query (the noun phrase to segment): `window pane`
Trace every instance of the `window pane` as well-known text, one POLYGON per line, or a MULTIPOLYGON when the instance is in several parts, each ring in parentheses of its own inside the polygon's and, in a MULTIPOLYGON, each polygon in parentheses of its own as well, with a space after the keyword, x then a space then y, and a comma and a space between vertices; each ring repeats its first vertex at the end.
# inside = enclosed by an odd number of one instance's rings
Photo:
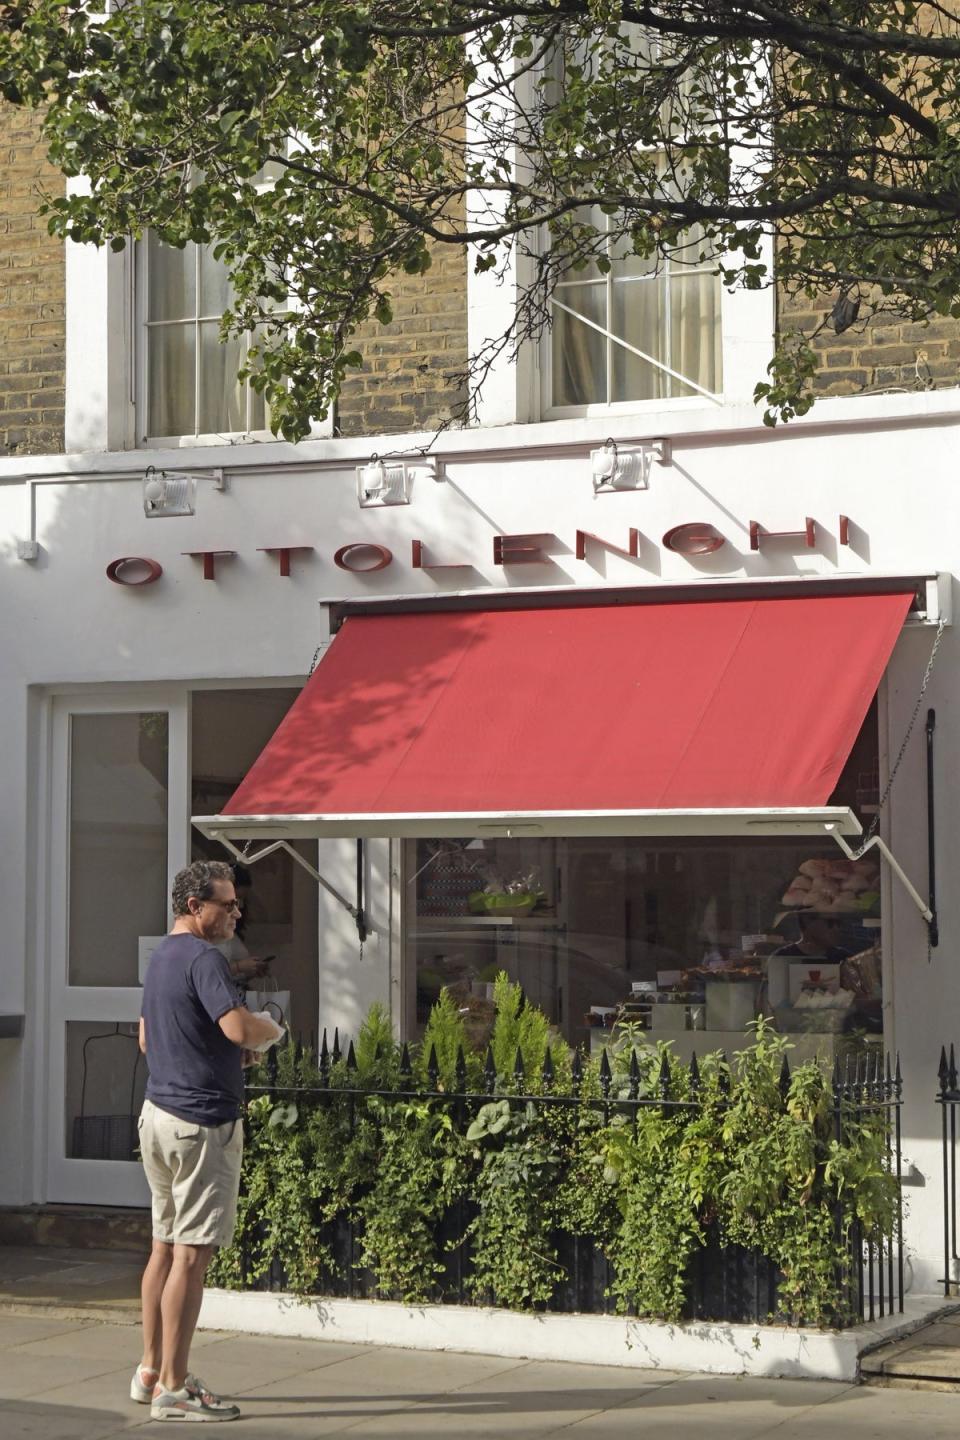
MULTIPOLYGON (((715 392, 721 390, 720 307, 719 284, 714 276, 705 273, 687 274, 675 271, 671 277, 670 307, 671 311, 672 366, 681 374, 693 380, 704 389, 715 392)), ((694 393, 678 383, 675 394, 694 393)))
MULTIPOLYGON (((269 428, 270 418, 270 410, 263 395, 255 391, 248 383, 247 387, 248 395, 247 399, 249 422, 249 428, 254 431, 261 431, 269 428)), ((253 345, 260 344, 263 338, 260 332, 254 332, 251 343, 253 345)), ((257 368, 257 363, 255 359, 253 368, 257 368)))
POLYGON ((163 935, 167 927, 167 822, 168 718, 165 713, 74 715, 71 725, 69 864, 68 980, 71 986, 138 986, 139 937, 163 935))
POLYGON ((277 160, 268 160, 260 169, 253 178, 253 184, 257 186, 267 186, 273 184, 286 173, 287 167, 277 160))
POLYGON ((162 320, 192 318, 195 312, 196 292, 196 247, 191 243, 181 250, 163 244, 150 232, 147 242, 149 320, 162 320))
MULTIPOLYGON (((285 991, 284 1012, 293 1032, 306 1040, 317 1031, 319 1013, 317 887, 311 876, 285 852, 279 850, 248 869, 236 867, 236 887, 244 907, 233 938, 218 944, 230 961, 250 956, 275 956, 267 980, 252 982, 252 988, 262 992, 285 991)), ((219 813, 277 728, 300 691, 286 688, 194 691, 191 697, 192 727, 191 758, 192 763, 191 814, 219 813)), ((191 859, 230 860, 222 846, 193 830, 191 859)), ((297 841, 296 849, 310 864, 317 865, 317 841, 297 841)))
POLYGON ((247 429, 245 387, 237 380, 237 373, 243 361, 244 345, 242 337, 233 337, 224 344, 219 341, 219 322, 206 322, 200 325, 200 408, 198 430, 200 434, 243 431, 247 429))
POLYGON ((219 317, 233 302, 233 290, 229 278, 227 268, 224 262, 213 258, 212 247, 204 246, 200 253, 200 287, 199 314, 203 316, 212 316, 219 317))
POLYGON ((552 350, 554 403, 558 405, 578 405, 606 402, 606 336, 580 321, 576 316, 583 316, 598 325, 606 326, 606 288, 604 284, 589 285, 563 285, 558 291, 553 309, 552 350), (577 314, 572 315, 559 308, 560 303, 577 314))
MULTIPOLYGON (((780 900, 803 864, 836 864, 827 841, 685 839, 672 842, 625 838, 486 839, 418 841, 407 849, 406 936, 417 991, 409 1007, 408 1038, 421 1037, 432 1006, 445 986, 464 1019, 469 1044, 483 1055, 495 1019, 492 992, 497 973, 505 971, 570 1044, 596 1050, 611 1039, 617 1021, 651 1032, 650 1043, 667 1040, 682 1060, 720 1048, 739 1050, 754 1039, 749 1026, 758 1013, 773 1013, 805 1060, 819 1054, 829 1067, 851 1037, 878 1034, 882 1024, 877 894, 863 905, 845 901, 822 959, 797 947, 798 921, 780 900), (837 1000, 808 1010, 791 1002, 806 990, 837 1000)), ((826 941, 810 932, 814 946, 826 941)))
POLYGON ((666 362, 668 357, 668 336, 665 313, 665 279, 661 277, 613 283, 611 327, 613 334, 652 358, 646 361, 618 344, 613 347, 611 400, 618 401, 660 398, 672 394, 667 373, 658 367, 652 361, 666 362))
POLYGON ((148 404, 147 433, 156 436, 186 435, 195 433, 195 337, 193 324, 151 328, 148 332, 148 404))
POLYGON ((65 1090, 66 1154, 69 1158, 136 1162, 137 1118, 142 1105, 146 1078, 146 1066, 139 1050, 137 1023, 68 1022, 66 1026, 66 1085, 65 1090))

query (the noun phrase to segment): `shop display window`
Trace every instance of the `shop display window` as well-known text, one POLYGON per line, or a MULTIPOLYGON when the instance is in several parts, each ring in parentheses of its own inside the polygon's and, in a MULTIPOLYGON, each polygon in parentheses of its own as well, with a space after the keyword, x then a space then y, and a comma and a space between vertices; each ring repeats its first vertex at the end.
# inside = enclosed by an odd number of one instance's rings
MULTIPOLYGON (((273 956, 264 977, 240 979, 248 986, 248 1001, 255 1009, 264 1006, 306 1040, 317 1030, 319 1002, 318 977, 319 957, 315 882, 285 851, 276 851, 255 865, 236 869, 236 890, 242 909, 235 936, 219 945, 229 962, 273 956)), ((286 687, 196 690, 191 693, 191 814, 213 814, 222 809, 281 722, 300 691, 286 687)), ((191 860, 232 861, 228 851, 193 828, 191 860)), ((309 863, 316 864, 316 842, 297 841, 297 848, 309 863)))
POLYGON ((881 1026, 878 864, 846 862, 832 843, 790 839, 649 841, 640 838, 422 840, 408 847, 407 956, 416 977, 415 1032, 421 1034, 432 1005, 445 985, 460 1003, 472 1041, 482 1047, 492 1023, 492 981, 501 969, 517 982, 570 1045, 594 1048, 627 1024, 675 1042, 678 1051, 736 1045, 758 1014, 768 1015, 804 1049, 800 1038, 877 1033, 881 1026))

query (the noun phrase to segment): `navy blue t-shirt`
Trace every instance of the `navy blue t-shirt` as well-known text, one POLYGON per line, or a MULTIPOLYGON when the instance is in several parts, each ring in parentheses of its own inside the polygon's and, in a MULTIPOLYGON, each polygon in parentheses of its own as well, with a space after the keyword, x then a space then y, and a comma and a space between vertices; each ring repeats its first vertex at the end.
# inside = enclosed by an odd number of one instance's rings
POLYGON ((156 1106, 188 1122, 212 1127, 238 1118, 243 1097, 242 1051, 222 1033, 217 1022, 225 1013, 245 1003, 221 952, 205 941, 185 932, 166 936, 151 955, 144 985, 142 1007, 146 1036, 146 1056, 149 1076, 145 1094, 156 1106))

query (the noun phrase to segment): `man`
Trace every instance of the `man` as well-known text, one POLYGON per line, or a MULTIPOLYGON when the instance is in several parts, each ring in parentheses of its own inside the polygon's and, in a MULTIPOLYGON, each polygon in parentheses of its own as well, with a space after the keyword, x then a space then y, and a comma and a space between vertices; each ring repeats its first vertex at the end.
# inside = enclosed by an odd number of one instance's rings
POLYGON ((202 1299, 204 1273, 215 1249, 231 1243, 235 1222, 243 1139, 241 1112, 245 1053, 279 1038, 283 1030, 269 1017, 249 1013, 217 943, 233 936, 239 909, 230 865, 200 860, 177 873, 172 890, 173 927, 152 955, 145 982, 140 1027, 140 1047, 147 1057, 149 1076, 139 1127, 141 1154, 152 1197, 153 1244, 142 1282, 144 1351, 131 1384, 131 1399, 150 1406, 153 1420, 222 1421, 237 1419, 240 1411, 216 1396, 188 1370, 189 1351, 202 1299))
POLYGON ((779 948, 774 953, 779 956, 820 959, 830 963, 840 963, 849 956, 850 951, 837 943, 843 936, 845 922, 842 917, 810 911, 798 911, 796 916, 800 932, 799 939, 795 942, 779 948))

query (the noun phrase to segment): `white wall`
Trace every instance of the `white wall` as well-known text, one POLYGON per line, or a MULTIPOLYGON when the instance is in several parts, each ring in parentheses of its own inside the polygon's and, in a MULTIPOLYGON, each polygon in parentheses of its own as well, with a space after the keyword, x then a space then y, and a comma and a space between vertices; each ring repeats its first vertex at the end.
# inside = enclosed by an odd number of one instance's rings
MULTIPOLYGON (((0 727, 4 742, 0 771, 0 1010, 28 1010, 28 1025, 42 1026, 42 993, 30 990, 43 951, 31 939, 44 882, 27 856, 43 826, 42 698, 56 687, 199 679, 231 681, 305 674, 326 632, 322 598, 436 592, 456 588, 649 584, 722 578, 960 571, 955 471, 960 429, 955 397, 895 397, 899 413, 875 400, 821 402, 811 422, 764 432, 752 411, 658 416, 645 433, 673 436, 673 465, 653 468, 648 492, 593 496, 588 453, 606 430, 578 422, 441 436, 446 481, 417 480, 410 507, 359 510, 353 465, 389 442, 329 442, 178 454, 176 464, 244 464, 222 495, 201 481, 195 518, 148 520, 143 514, 138 477, 150 455, 45 458, 43 469, 127 471, 130 479, 71 479, 37 486, 37 562, 17 560, 14 540, 27 534, 30 508, 11 461, 0 461, 0 727), (506 568, 492 562, 492 535, 545 531, 558 537, 549 563, 506 568), (663 549, 660 538, 674 525, 710 521, 729 541, 718 553, 695 561, 663 549), (360 539, 389 546, 396 558, 389 568, 364 576, 345 573, 332 563, 337 547, 360 539), (163 564, 163 579, 138 591, 113 584, 104 575, 109 562, 123 555, 148 555, 163 564), (821 531, 814 551, 785 541, 749 551, 749 520, 772 530, 799 530, 809 514, 821 531), (642 532, 641 555, 633 561, 593 547, 584 562, 575 559, 575 529, 596 532, 625 547, 631 525, 642 532), (417 571, 410 564, 411 539, 425 542, 428 560, 470 562, 473 570, 417 571), (183 550, 236 549, 211 583, 183 550), (289 580, 258 546, 311 544, 314 554, 295 557, 289 580), (852 545, 839 545, 839 514, 852 520, 852 545)), ((948 788, 960 754, 960 670, 956 632, 947 630, 927 700, 937 708, 941 945, 928 959, 923 925, 898 888, 891 892, 892 1010, 906 1081, 905 1148, 926 1173, 926 1186, 910 1192, 923 1284, 939 1273, 939 1154, 934 1099, 938 1045, 960 1037, 960 991, 955 972, 960 920, 950 861, 960 848, 960 819, 948 788)), ((398 974, 389 846, 370 846, 368 899, 373 930, 362 959, 351 918, 320 891, 321 1014, 351 1032, 372 999, 387 1001, 398 974)), ((921 890, 926 884, 924 753, 925 704, 890 802, 891 842, 921 890)), ((25 1137, 32 1133, 31 1041, 0 1041, 0 1144, 6 1156, 25 1155, 25 1137)), ((909 721, 933 636, 923 629, 905 631, 888 670, 886 718, 894 754, 909 721)), ((350 841, 321 844, 320 868, 353 899, 356 853, 350 841)), ((0 1204, 33 1196, 30 1167, 26 1160, 0 1167, 0 1204)), ((623 420, 617 433, 636 438, 636 423, 623 420)))

